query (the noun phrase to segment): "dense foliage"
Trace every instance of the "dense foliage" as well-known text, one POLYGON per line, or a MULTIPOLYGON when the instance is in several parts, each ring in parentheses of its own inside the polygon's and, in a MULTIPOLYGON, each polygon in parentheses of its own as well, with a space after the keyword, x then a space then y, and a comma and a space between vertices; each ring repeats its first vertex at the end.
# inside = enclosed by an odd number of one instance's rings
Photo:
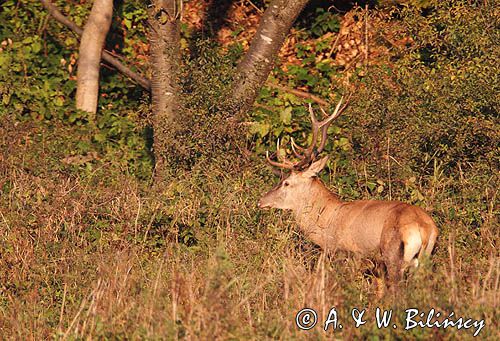
MULTIPOLYGON (((97 129, 88 125, 87 114, 74 109, 74 97, 76 90, 76 64, 78 56, 78 40, 76 35, 58 23, 37 3, 28 3, 21 1, 5 1, 0 12, 0 39, 2 51, 0 55, 0 94, 3 104, 0 108, 0 115, 15 115, 15 119, 75 126, 84 131, 88 138, 68 148, 67 152, 74 154, 85 154, 96 149, 123 149, 125 162, 131 165, 134 171, 147 172, 150 166, 149 154, 144 150, 143 125, 140 119, 148 109, 147 98, 140 88, 113 70, 102 68, 99 109, 100 113, 97 124, 97 129)), ((144 30, 137 27, 145 17, 145 11, 139 3, 129 2, 115 9, 116 17, 107 43, 108 49, 119 48, 124 58, 134 61, 140 69, 145 62, 137 59, 143 51, 146 40, 144 30), (128 34, 124 34, 125 27, 128 34)), ((76 6, 65 1, 54 1, 65 15, 82 28, 90 7, 88 1, 76 6)))

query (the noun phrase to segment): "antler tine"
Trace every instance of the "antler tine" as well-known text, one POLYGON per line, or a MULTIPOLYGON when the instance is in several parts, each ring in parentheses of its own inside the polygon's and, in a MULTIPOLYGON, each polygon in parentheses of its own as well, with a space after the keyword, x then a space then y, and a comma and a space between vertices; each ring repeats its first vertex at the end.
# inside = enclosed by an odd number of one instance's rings
MULTIPOLYGON (((333 120, 337 118, 347 106, 347 102, 344 106, 341 107, 343 99, 343 96, 342 96, 335 109, 332 115, 330 116, 322 122, 321 123, 322 135, 320 145, 316 151, 316 155, 322 152, 325 146, 327 139, 327 131, 330 125, 333 121, 333 120)), ((322 112, 326 114, 323 109, 324 108, 319 108, 323 111, 322 112)))
MULTIPOLYGON (((329 117, 321 106, 320 109, 324 116, 328 117, 322 121, 318 122, 310 104, 309 105, 309 110, 311 118, 312 124, 312 130, 313 135, 311 145, 306 149, 301 161, 295 165, 295 168, 299 168, 304 166, 315 159, 316 156, 322 152, 326 144, 327 138, 327 132, 330 125, 343 111, 347 106, 350 95, 345 103, 342 107, 342 104, 344 97, 341 97, 340 101, 338 102, 334 111, 329 117), (316 145, 319 130, 321 130, 321 139, 319 147, 315 151, 314 149, 316 145)), ((297 147, 297 146, 292 140, 292 148, 297 147)))
POLYGON ((296 144, 292 136, 291 138, 291 144, 292 150, 295 156, 301 159, 304 159, 305 156, 300 154, 296 149, 303 152, 304 150, 305 149, 296 144))
POLYGON ((275 166, 281 168, 292 169, 294 168, 293 164, 282 163, 271 160, 269 156, 269 152, 267 150, 266 153, 266 159, 270 165, 275 166))
POLYGON ((313 155, 315 144, 316 146, 317 140, 318 132, 320 128, 320 122, 318 122, 312 108, 311 104, 309 102, 308 107, 312 124, 312 139, 311 143, 308 148, 299 147, 291 137, 292 150, 295 156, 302 160, 294 165, 293 168, 298 169, 307 164, 312 160, 311 156, 313 155), (297 149, 303 153, 302 156, 297 150, 297 149))
MULTIPOLYGON (((293 163, 289 161, 284 158, 281 162, 277 162, 270 159, 268 150, 267 152, 266 150, 266 158, 268 162, 272 165, 280 168, 293 169, 294 169, 294 163, 293 163)), ((275 153, 279 161, 281 159, 280 156, 279 149, 280 151, 280 141, 278 138, 277 142, 277 146, 276 153, 275 153)))
POLYGON ((280 152, 280 139, 278 139, 277 142, 276 154, 279 161, 283 161, 282 162, 293 166, 294 164, 294 163, 286 158, 286 152, 284 157, 281 157, 280 152))
MULTIPOLYGON (((325 110, 321 107, 320 108, 324 115, 328 116, 326 119, 324 121, 320 122, 320 126, 323 127, 323 126, 331 124, 332 121, 340 115, 342 111, 340 109, 341 106, 343 101, 343 95, 340 100, 337 104, 335 109, 333 113, 329 116, 326 114, 325 110)), ((341 108, 343 109, 347 106, 345 106, 341 108)))
POLYGON ((311 105, 309 102, 308 108, 312 125, 312 139, 310 145, 306 148, 301 147, 296 144, 293 138, 291 138, 291 147, 294 155, 301 160, 295 164, 284 157, 281 161, 280 152, 280 140, 277 141, 276 156, 280 162, 277 162, 270 159, 268 151, 266 154, 266 159, 271 165, 282 168, 291 169, 300 169, 314 160, 318 154, 322 152, 326 144, 328 129, 334 119, 341 115, 341 114, 347 106, 350 98, 352 94, 350 94, 343 106, 342 104, 344 99, 343 95, 337 104, 333 113, 329 117, 322 107, 320 107, 321 113, 326 117, 323 121, 318 121, 311 105), (320 129, 321 131, 321 140, 318 148, 315 150, 320 129))
POLYGON ((305 159, 310 159, 311 156, 314 150, 314 148, 317 142, 318 132, 321 126, 321 122, 318 122, 312 108, 311 104, 309 103, 308 107, 310 115, 311 122, 312 124, 312 138, 311 143, 309 147, 305 149, 305 153, 304 155, 305 159))
MULTIPOLYGON (((312 125, 312 137, 311 144, 306 148, 299 148, 304 151, 304 155, 300 156, 301 161, 294 166, 295 169, 299 169, 304 166, 310 163, 314 158, 316 153, 314 153, 314 147, 316 146, 319 129, 321 128, 323 122, 318 122, 315 115, 311 105, 309 102, 308 108, 312 125)), ((292 146, 293 148, 298 147, 293 141, 292 146)))

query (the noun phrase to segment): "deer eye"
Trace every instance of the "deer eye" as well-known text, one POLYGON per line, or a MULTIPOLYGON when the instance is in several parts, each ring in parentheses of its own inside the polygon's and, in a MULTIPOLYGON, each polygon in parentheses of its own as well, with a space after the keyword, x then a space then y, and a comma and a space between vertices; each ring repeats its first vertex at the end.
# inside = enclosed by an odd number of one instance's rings
POLYGON ((289 182, 286 181, 282 184, 285 186, 289 186, 289 182))

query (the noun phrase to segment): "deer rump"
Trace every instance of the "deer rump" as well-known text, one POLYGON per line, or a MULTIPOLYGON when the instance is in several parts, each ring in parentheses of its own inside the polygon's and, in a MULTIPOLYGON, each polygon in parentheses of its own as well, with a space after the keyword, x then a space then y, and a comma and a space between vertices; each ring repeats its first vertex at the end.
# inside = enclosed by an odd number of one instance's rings
POLYGON ((317 212, 313 208, 309 211, 305 209, 295 216, 306 236, 326 251, 342 250, 355 252, 363 255, 367 255, 377 251, 381 252, 384 259, 392 263, 403 261, 398 267, 413 264, 418 265, 417 259, 424 255, 431 255, 437 236, 436 228, 433 221, 421 208, 409 205, 405 203, 393 201, 381 201, 366 200, 351 202, 340 202, 336 205, 325 206, 317 212))

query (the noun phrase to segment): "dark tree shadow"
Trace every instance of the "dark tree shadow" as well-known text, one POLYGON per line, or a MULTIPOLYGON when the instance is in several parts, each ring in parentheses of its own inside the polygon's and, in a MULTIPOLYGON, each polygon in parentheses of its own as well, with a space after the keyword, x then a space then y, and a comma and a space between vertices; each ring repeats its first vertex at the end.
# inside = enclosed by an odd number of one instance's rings
MULTIPOLYGON (((139 84, 135 84, 126 79, 117 83, 115 77, 126 77, 119 74, 114 68, 109 67, 104 63, 107 66, 101 67, 101 83, 106 90, 123 97, 124 102, 133 102, 138 103, 143 101, 146 91, 139 84)), ((123 18, 128 4, 123 0, 114 0, 113 6, 113 17, 111 26, 106 39, 105 48, 109 51, 115 51, 120 54, 125 46, 124 38, 125 33, 121 24, 121 18, 123 18)), ((148 124, 142 131, 142 135, 144 139, 144 149, 151 165, 155 165, 154 155, 152 151, 153 143, 153 128, 148 124)), ((144 6, 147 5, 145 1, 144 6)))
POLYGON ((296 23, 300 26, 306 28, 310 27, 309 23, 316 14, 316 10, 320 8, 335 13, 343 14, 349 11, 356 6, 365 7, 367 4, 369 8, 374 8, 377 4, 377 0, 361 0, 357 1, 341 0, 328 1, 320 0, 311 0, 306 6, 302 12, 299 16, 296 23))
POLYGON ((219 30, 223 27, 228 15, 230 8, 234 1, 235 0, 212 0, 210 2, 204 18, 202 28, 194 35, 200 38, 212 38, 216 36, 219 30))
MULTIPOLYGON (((109 51, 116 51, 118 54, 122 51, 125 45, 124 38, 125 33, 121 25, 121 20, 116 20, 123 17, 126 4, 124 0, 114 0, 113 9, 113 18, 110 29, 106 38, 105 49, 109 51)), ((135 101, 140 101, 144 92, 144 90, 139 84, 132 88, 127 86, 127 97, 135 101)), ((112 78, 116 76, 118 72, 114 68, 108 67, 106 63, 103 63, 107 66, 101 68, 101 79, 104 83, 112 80, 112 78)))

